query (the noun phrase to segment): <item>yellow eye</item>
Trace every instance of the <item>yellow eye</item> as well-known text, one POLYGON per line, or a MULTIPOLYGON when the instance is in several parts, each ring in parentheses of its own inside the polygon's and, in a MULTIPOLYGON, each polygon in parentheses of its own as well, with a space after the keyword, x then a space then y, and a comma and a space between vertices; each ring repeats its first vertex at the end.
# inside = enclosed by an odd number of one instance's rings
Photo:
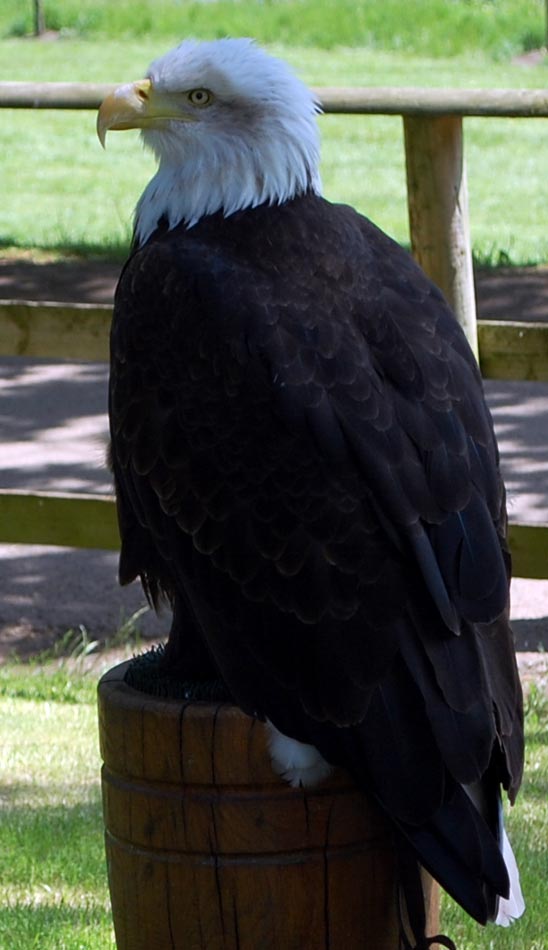
POLYGON ((188 92, 188 98, 191 103, 195 106, 207 106, 211 102, 212 96, 208 90, 204 89, 196 89, 188 92))

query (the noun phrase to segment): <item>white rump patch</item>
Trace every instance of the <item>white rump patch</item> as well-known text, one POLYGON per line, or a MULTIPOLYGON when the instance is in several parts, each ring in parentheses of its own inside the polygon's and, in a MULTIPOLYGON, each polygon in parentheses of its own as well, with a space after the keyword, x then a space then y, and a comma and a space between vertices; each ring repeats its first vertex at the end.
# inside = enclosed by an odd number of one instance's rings
POLYGON ((271 722, 267 720, 269 747, 273 769, 293 787, 310 787, 316 785, 329 776, 333 768, 321 755, 314 746, 299 742, 281 733, 271 722))

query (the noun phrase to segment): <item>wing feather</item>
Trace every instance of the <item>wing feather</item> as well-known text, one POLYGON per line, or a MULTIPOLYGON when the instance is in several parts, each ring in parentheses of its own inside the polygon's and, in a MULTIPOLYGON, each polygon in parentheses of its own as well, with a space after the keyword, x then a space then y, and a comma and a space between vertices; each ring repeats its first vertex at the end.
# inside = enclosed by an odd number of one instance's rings
MULTIPOLYGON (((522 750, 521 698, 507 619, 508 581, 504 497, 493 430, 473 355, 442 297, 402 250, 355 212, 308 195, 282 206, 208 218, 188 230, 161 231, 128 262, 118 287, 112 333, 110 404, 113 466, 122 538, 120 576, 124 583, 139 573, 153 595, 159 589, 184 601, 229 689, 244 709, 270 719, 283 733, 317 745, 327 759, 350 767, 412 843, 422 860, 478 919, 485 919, 493 902, 487 890, 506 886, 494 837, 482 825, 459 785, 489 774, 505 784, 513 797, 520 781, 522 750)), ((177 620, 170 639, 182 638, 183 625, 177 620)))

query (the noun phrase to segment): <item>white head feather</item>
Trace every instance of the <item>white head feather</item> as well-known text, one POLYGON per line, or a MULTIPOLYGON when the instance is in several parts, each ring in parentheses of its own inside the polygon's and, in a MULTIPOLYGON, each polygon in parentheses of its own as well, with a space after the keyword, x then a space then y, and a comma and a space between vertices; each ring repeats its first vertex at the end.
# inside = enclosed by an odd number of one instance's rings
POLYGON ((189 122, 170 120, 163 129, 142 129, 144 144, 153 150, 159 161, 158 171, 145 190, 137 206, 135 223, 137 240, 141 245, 155 229, 161 216, 166 216, 170 229, 184 220, 189 228, 204 216, 221 210, 226 217, 236 211, 266 203, 281 203, 309 190, 320 194, 319 157, 319 137, 316 119, 319 107, 310 90, 296 78, 285 63, 269 55, 248 39, 225 39, 203 43, 186 41, 151 64, 148 75, 155 89, 163 93, 187 93, 192 90, 207 90, 212 94, 209 106, 195 109, 195 119, 189 122))

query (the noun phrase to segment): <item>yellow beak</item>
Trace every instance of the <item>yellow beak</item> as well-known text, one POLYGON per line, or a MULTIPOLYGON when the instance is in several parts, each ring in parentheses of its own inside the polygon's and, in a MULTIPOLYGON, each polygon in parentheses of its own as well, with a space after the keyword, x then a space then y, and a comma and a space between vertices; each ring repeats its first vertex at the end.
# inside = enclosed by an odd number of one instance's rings
POLYGON ((119 86, 105 98, 100 107, 97 118, 97 133, 102 146, 105 147, 106 134, 110 130, 123 130, 143 128, 163 128, 166 122, 173 119, 181 121, 195 121, 195 117, 182 109, 181 96, 171 93, 157 92, 148 78, 119 86))

